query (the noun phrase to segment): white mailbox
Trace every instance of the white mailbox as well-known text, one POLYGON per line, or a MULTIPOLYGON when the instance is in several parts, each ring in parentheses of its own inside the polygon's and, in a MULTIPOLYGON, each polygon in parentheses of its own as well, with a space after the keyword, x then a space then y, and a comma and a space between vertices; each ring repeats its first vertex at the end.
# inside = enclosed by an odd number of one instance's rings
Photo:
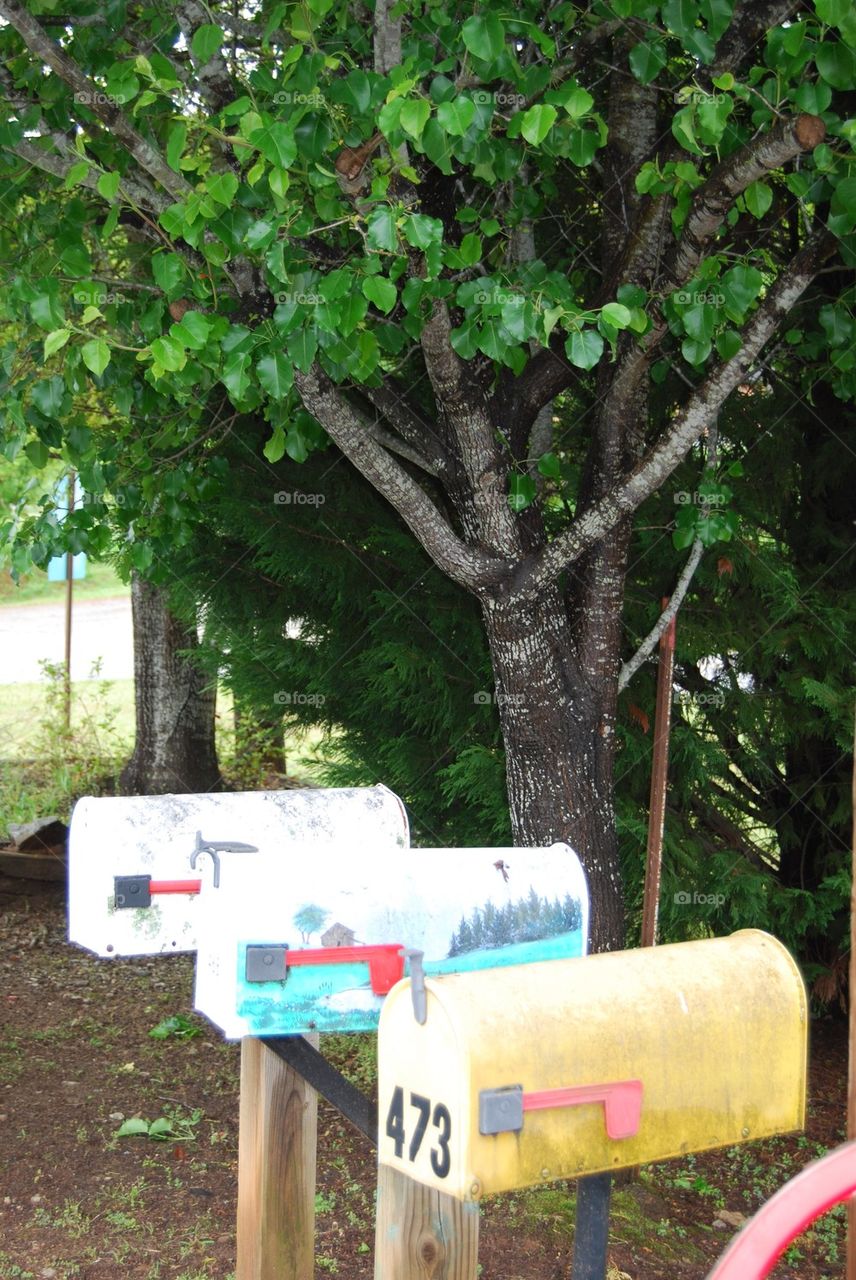
POLYGON ((250 853, 224 859, 219 888, 205 882, 197 956, 195 1005, 230 1038, 376 1029, 384 996, 405 973, 422 972, 431 976, 584 955, 588 930, 588 898, 582 867, 567 844, 535 849, 397 849, 374 839, 371 829, 355 827, 348 837, 330 845, 292 845, 284 857, 250 853))
POLYGON ((250 861, 270 869, 312 859, 312 845, 334 842, 400 851, 409 847, 408 818, 400 798, 380 784, 370 788, 340 789, 300 789, 283 791, 126 797, 82 798, 74 808, 69 832, 69 939, 103 956, 142 955, 195 950, 207 893, 250 871, 250 861))

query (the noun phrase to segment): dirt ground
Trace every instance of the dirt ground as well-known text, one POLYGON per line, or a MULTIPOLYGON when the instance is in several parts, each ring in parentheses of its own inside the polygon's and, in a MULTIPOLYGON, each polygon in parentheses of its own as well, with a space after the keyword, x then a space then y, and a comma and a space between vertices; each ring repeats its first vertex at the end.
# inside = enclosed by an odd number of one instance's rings
MULTIPOLYGON (((234 1218, 237 1174, 238 1046, 225 1043, 204 1020, 192 1014, 192 956, 104 961, 67 944, 63 896, 50 888, 12 896, 9 881, 0 883, 0 1279, 5 1280, 230 1280, 235 1266, 234 1218), (122 1123, 132 1117, 169 1122, 167 1139, 116 1136, 122 1123), (153 1039, 151 1029, 176 1014, 188 1017, 178 1028, 199 1034, 153 1039)), ((612 1200, 611 1280, 702 1280, 734 1232, 735 1214, 749 1215, 782 1183, 843 1136, 847 1044, 843 1022, 825 1019, 813 1025, 808 1132, 645 1169, 636 1181, 618 1187, 612 1200)), ((365 1280, 372 1276, 374 1160, 369 1144, 322 1100, 319 1115, 316 1275, 365 1280)), ((480 1257, 482 1280, 557 1280, 569 1276, 573 1251, 573 1183, 496 1197, 483 1206, 480 1257)), ((798 1241, 774 1273, 776 1280, 828 1280, 843 1276, 843 1210, 839 1208, 798 1241)), ((368 1037, 326 1037, 322 1047, 358 1085, 372 1087, 374 1047, 368 1037)))

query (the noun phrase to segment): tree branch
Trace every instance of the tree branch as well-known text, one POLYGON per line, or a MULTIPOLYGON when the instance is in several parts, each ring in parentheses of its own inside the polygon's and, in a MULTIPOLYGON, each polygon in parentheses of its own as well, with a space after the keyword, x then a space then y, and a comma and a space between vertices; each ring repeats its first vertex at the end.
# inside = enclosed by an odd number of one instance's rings
POLYGON ((696 538, 692 546, 690 554, 667 605, 656 623, 631 659, 622 665, 618 679, 618 693, 622 692, 637 671, 651 655, 671 622, 676 616, 703 555, 704 546, 700 538, 696 538))
MULTIPOLYGON (((825 137, 825 123, 818 117, 804 114, 777 122, 768 133, 759 136, 717 166, 695 194, 681 236, 667 257, 663 272, 669 289, 679 288, 692 277, 713 240, 730 205, 753 182, 806 150, 812 149, 825 137)), ((620 396, 633 385, 652 358, 669 326, 658 305, 652 316, 652 327, 628 350, 615 375, 611 390, 620 396)))
POLYGON ((106 100, 106 96, 44 31, 37 21, 15 0, 0 0, 0 13, 15 29, 31 52, 71 88, 76 95, 127 149, 141 167, 177 201, 192 193, 193 188, 169 167, 165 159, 131 124, 120 109, 106 100))
POLYGON ((457 536, 421 487, 374 438, 348 400, 316 363, 305 373, 295 370, 295 384, 306 407, 318 420, 340 449, 356 467, 393 506, 437 565, 456 582, 475 592, 497 585, 508 572, 507 562, 478 549, 471 548, 457 536))
POLYGON ((789 267, 780 276, 744 330, 742 349, 730 360, 717 364, 690 397, 667 431, 630 474, 616 488, 597 501, 562 534, 539 553, 525 558, 517 566, 511 586, 512 594, 531 597, 612 530, 622 519, 633 512, 666 480, 704 429, 710 425, 727 396, 743 381, 756 356, 794 305, 838 242, 825 228, 811 237, 789 267))
POLYGON ((485 397, 451 344, 451 325, 446 304, 438 298, 421 334, 421 347, 437 404, 455 434, 464 468, 471 491, 479 536, 485 544, 500 554, 513 558, 519 555, 521 547, 519 532, 507 500, 504 469, 501 464, 501 451, 485 397))
POLYGON ((382 414, 406 443, 421 455, 420 465, 431 474, 441 477, 449 472, 451 464, 447 449, 436 430, 418 414, 404 396, 387 382, 377 387, 364 386, 363 392, 372 405, 382 414))
POLYGON ((772 0, 768 3, 761 3, 757 0, 737 0, 728 27, 719 40, 712 65, 701 73, 708 84, 727 71, 737 72, 747 55, 767 32, 785 20, 800 7, 799 0, 772 0))

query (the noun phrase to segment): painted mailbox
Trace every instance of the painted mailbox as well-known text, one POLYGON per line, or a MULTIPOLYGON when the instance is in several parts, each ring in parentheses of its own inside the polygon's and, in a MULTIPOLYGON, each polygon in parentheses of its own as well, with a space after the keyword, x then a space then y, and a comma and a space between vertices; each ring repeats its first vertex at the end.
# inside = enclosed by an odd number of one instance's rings
POLYGON ((804 1123, 808 1018, 804 986, 794 961, 776 938, 749 929, 723 938, 424 980, 425 1022, 414 1018, 414 978, 400 982, 386 999, 379 1025, 379 1161, 462 1200, 536 1183, 631 1166, 800 1129, 804 1123))
POLYGON ((588 928, 588 899, 582 867, 572 849, 562 844, 536 849, 423 849, 402 851, 386 847, 355 827, 352 837, 329 846, 292 846, 286 858, 274 859, 253 855, 224 861, 220 888, 206 885, 204 923, 198 942, 195 1003, 229 1038, 376 1029, 385 995, 406 972, 436 975, 499 967, 504 971, 527 962, 584 955, 588 928))
POLYGON ((302 859, 311 858, 311 845, 360 838, 377 847, 401 850, 409 846, 408 820, 402 801, 384 786, 367 788, 130 797, 82 798, 74 808, 69 835, 69 939, 103 956, 138 955, 195 950, 207 892, 215 893, 214 882, 229 882, 233 870, 249 875, 251 861, 269 867, 295 862, 290 850, 299 844, 302 859))

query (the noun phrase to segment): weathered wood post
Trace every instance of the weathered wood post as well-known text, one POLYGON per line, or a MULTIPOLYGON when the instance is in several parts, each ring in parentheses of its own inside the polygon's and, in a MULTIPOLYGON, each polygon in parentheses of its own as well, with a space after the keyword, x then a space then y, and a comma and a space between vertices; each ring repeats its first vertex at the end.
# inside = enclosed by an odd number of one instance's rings
MULTIPOLYGON (((312 1280, 314 1265, 314 1241, 317 1121, 317 1093, 302 1077, 256 1037, 242 1039, 237 1227, 237 1280, 312 1280)), ((308 1037, 317 1046, 318 1036, 308 1037)))
POLYGON ((396 1169, 381 1165, 379 1169, 377 1198, 375 1260, 374 1280, 475 1280, 477 1274, 480 1218, 478 1204, 459 1200, 414 1181, 396 1169))

